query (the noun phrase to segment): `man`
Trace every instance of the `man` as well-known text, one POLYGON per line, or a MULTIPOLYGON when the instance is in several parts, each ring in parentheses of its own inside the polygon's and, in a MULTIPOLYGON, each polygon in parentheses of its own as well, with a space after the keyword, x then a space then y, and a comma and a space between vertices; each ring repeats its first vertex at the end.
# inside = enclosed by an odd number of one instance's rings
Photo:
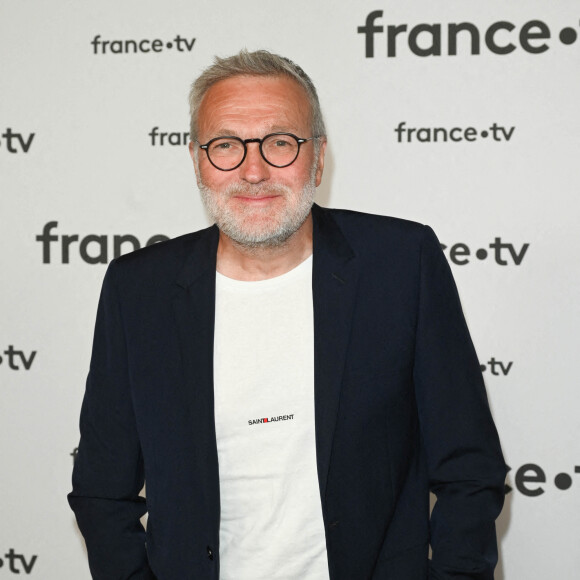
POLYGON ((100 300, 89 376, 81 416, 81 440, 69 499, 86 542, 94 579, 351 580, 492 579, 497 556, 494 522, 502 507, 505 467, 477 361, 450 271, 434 234, 428 227, 403 220, 321 208, 312 203, 323 173, 326 137, 316 91, 307 75, 291 61, 264 51, 244 52, 211 65, 194 83, 191 94, 191 154, 204 203, 216 226, 118 258, 109 266, 100 300), (429 489, 438 497, 429 519, 429 489), (138 520, 148 511, 147 534, 138 520), (138 496, 146 480, 146 500, 138 496))

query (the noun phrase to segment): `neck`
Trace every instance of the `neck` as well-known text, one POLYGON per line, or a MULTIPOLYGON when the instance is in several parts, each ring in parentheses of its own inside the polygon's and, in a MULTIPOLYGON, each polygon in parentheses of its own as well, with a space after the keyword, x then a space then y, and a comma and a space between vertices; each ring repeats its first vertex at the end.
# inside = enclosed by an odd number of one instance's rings
POLYGON ((218 272, 230 278, 243 281, 254 281, 263 280, 279 276, 295 268, 312 254, 312 218, 310 214, 300 228, 281 245, 272 247, 246 247, 236 242, 221 232, 217 252, 217 268, 218 272))

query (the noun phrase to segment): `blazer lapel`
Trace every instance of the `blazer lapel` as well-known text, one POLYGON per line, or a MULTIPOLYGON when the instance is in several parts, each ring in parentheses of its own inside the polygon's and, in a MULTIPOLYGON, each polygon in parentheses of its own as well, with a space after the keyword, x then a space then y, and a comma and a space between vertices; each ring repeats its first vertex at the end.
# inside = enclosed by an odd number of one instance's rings
POLYGON ((313 293, 314 327, 315 405, 316 444, 318 474, 321 498, 324 505, 334 431, 337 417, 342 379, 350 333, 351 323, 358 282, 358 267, 354 252, 328 210, 313 205, 313 293))
POLYGON ((181 362, 183 371, 183 400, 188 408, 191 427, 195 433, 196 441, 202 443, 204 449, 199 449, 201 456, 210 459, 215 455, 215 467, 217 473, 217 449, 215 439, 213 380, 213 357, 215 302, 215 282, 216 258, 219 233, 216 226, 212 226, 191 240, 191 246, 182 268, 175 282, 178 287, 173 302, 175 321, 179 337, 181 362))

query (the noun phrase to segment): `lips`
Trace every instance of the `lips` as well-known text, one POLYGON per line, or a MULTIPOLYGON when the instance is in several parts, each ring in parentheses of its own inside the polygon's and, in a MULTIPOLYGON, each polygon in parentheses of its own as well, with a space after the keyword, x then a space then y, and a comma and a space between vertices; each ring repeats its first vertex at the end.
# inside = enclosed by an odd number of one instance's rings
POLYGON ((289 195, 283 186, 279 187, 266 187, 256 188, 253 192, 252 190, 242 186, 237 186, 230 191, 229 194, 230 199, 236 199, 243 202, 250 203, 265 203, 274 199, 289 195))
POLYGON ((264 200, 273 199, 277 197, 280 197, 279 193, 278 195, 264 195, 254 196, 244 195, 240 195, 232 196, 235 198, 250 201, 260 201, 264 200))

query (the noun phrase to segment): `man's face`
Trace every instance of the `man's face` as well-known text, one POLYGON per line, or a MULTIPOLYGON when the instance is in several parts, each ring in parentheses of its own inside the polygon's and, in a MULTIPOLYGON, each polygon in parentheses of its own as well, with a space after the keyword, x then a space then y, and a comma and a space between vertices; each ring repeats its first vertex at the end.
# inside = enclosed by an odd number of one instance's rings
MULTIPOLYGON (((320 184, 323 167, 325 143, 321 144, 320 150, 315 159, 314 141, 309 141, 301 145, 299 156, 293 164, 284 168, 272 167, 262 157, 257 143, 247 143, 247 155, 241 166, 231 171, 221 171, 211 165, 204 150, 197 149, 198 157, 197 164, 194 154, 198 144, 190 143, 190 152, 194 161, 198 184, 206 208, 223 233, 244 246, 274 246, 282 243, 302 226, 310 212, 315 189, 320 184)), ((274 132, 288 132, 302 138, 312 137, 310 125, 310 107, 305 91, 298 83, 287 77, 259 77, 239 76, 218 82, 209 89, 202 102, 199 113, 198 139, 201 144, 219 136, 236 136, 242 139, 259 138, 274 132)))

